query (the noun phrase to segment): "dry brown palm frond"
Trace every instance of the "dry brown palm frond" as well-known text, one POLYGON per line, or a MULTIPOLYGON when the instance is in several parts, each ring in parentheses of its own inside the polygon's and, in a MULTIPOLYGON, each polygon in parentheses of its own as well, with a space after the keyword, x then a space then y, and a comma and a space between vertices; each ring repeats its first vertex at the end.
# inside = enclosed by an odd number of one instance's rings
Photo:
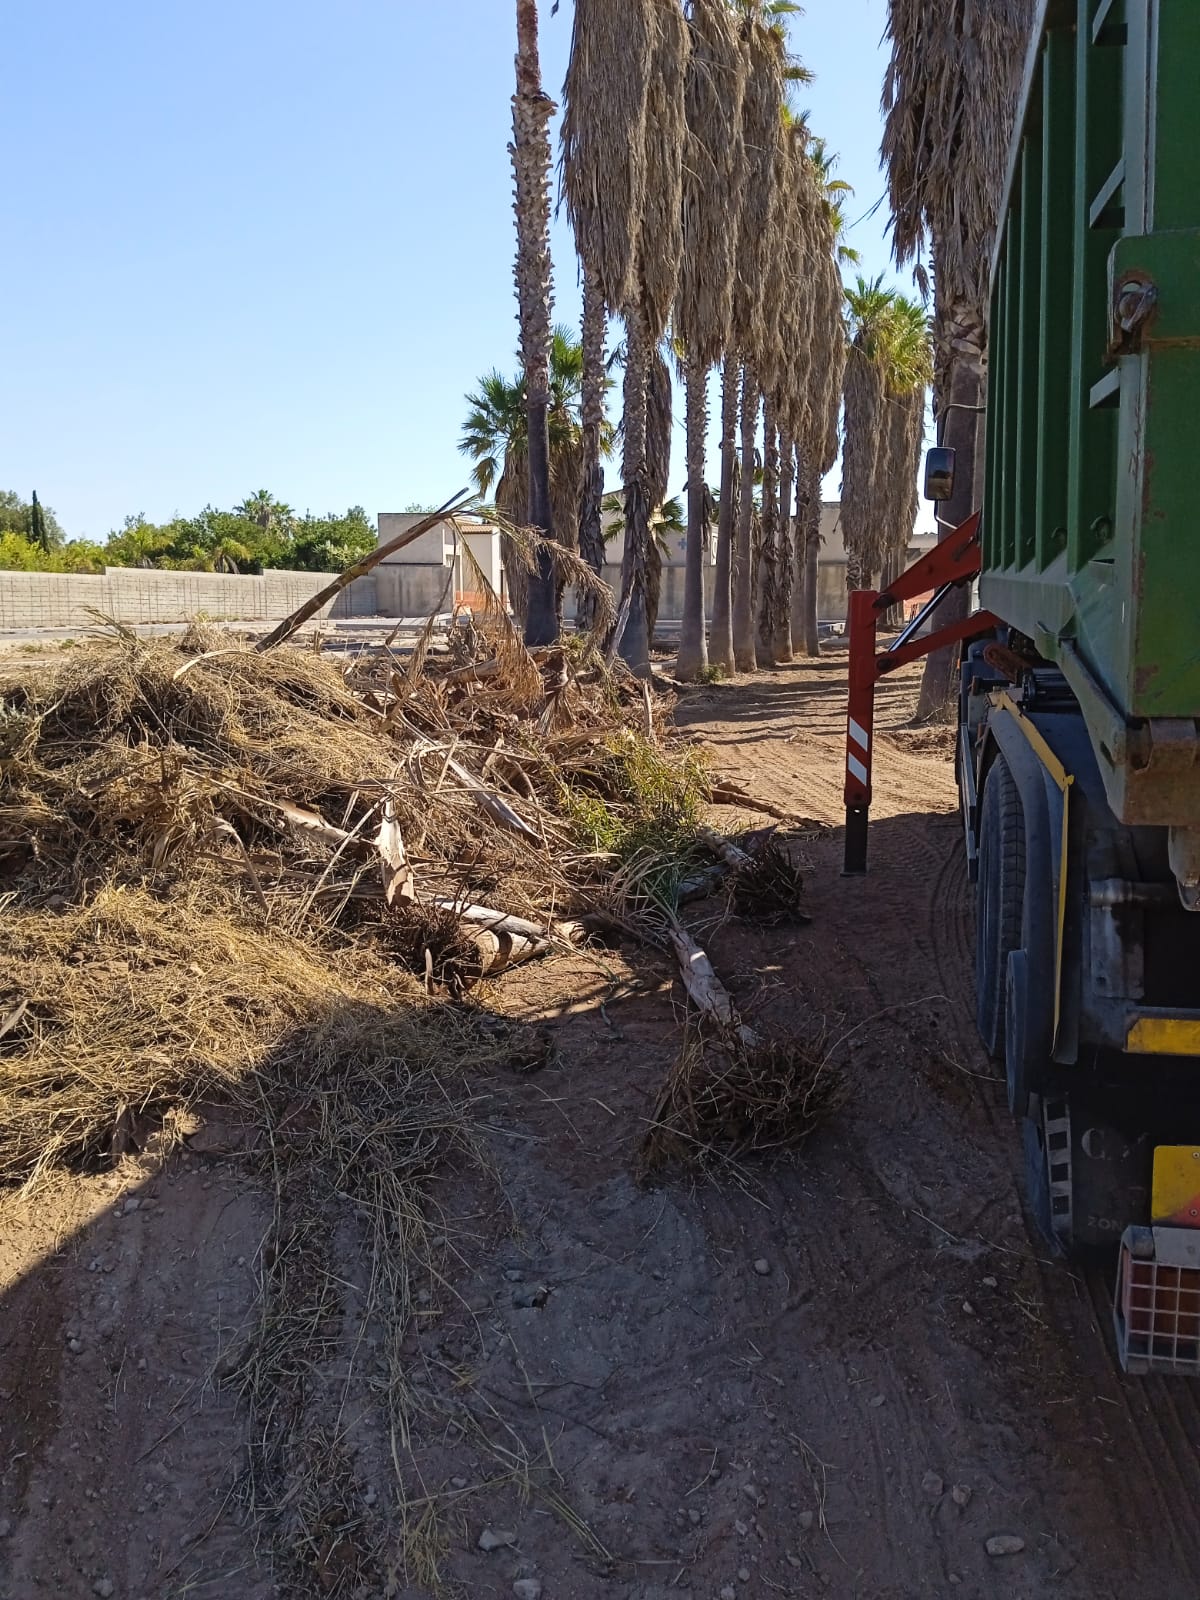
POLYGON ((737 225, 747 173, 743 115, 749 62, 735 18, 724 0, 694 0, 690 20, 691 46, 685 96, 687 135, 682 204, 684 250, 675 313, 675 328, 691 358, 707 368, 720 359, 729 343, 740 238, 737 225))
POLYGON ((653 0, 653 43, 645 138, 645 183, 639 240, 636 297, 649 340, 655 344, 665 331, 676 296, 683 248, 682 198, 686 137, 685 92, 690 39, 679 0, 653 0))
POLYGON ((765 327, 764 289, 768 258, 776 150, 783 137, 782 119, 784 47, 773 31, 749 20, 744 26, 744 47, 748 54, 748 73, 744 107, 744 132, 747 170, 738 225, 739 243, 733 314, 733 339, 737 350, 756 361, 767 337, 765 327))
POLYGON ((922 257, 933 256, 939 309, 965 303, 982 313, 987 301, 993 241, 1036 0, 967 0, 955 9, 932 7, 923 0, 889 0, 887 30, 892 49, 883 87, 882 107, 886 120, 882 146, 894 222, 894 250, 899 263, 914 260, 927 284, 922 257))
POLYGON ((880 457, 881 427, 885 402, 882 366, 857 345, 850 348, 845 376, 844 399, 845 409, 841 519, 847 553, 853 569, 846 579, 853 587, 868 586, 879 566, 882 554, 881 534, 877 515, 876 494, 880 457))
MULTIPOLYGON (((611 588, 578 553, 559 544, 557 540, 543 540, 533 529, 517 525, 501 514, 496 520, 503 537, 509 541, 515 558, 528 573, 535 570, 538 554, 543 548, 548 553, 560 589, 573 587, 588 598, 592 620, 588 632, 599 638, 611 627, 616 615, 616 602, 611 588)), ((499 600, 480 572, 479 576, 485 587, 485 592, 493 596, 499 606, 499 600)))
POLYGON ((580 256, 609 308, 624 307, 632 292, 646 187, 646 118, 655 25, 655 0, 576 0, 571 53, 563 95, 562 188, 580 256))

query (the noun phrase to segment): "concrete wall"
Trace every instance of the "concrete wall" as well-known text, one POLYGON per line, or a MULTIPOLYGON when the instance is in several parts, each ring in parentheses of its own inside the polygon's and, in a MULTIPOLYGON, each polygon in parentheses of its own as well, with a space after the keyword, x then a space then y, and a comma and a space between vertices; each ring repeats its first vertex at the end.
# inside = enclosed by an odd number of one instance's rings
MULTIPOLYGON (((95 612, 128 624, 188 622, 202 613, 212 620, 279 621, 329 584, 330 574, 272 571, 256 577, 127 568, 107 568, 103 576, 0 572, 0 631, 48 628, 87 628, 97 623, 95 612)), ((376 615, 377 601, 374 579, 364 578, 349 587, 320 615, 338 617, 376 615)))

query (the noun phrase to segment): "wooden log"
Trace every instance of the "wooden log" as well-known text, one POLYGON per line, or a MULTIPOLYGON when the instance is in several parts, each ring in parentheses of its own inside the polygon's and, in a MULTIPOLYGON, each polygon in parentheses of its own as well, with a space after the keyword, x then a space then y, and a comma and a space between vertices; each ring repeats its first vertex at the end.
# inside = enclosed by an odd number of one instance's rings
POLYGON ((429 901, 438 908, 456 913, 463 921, 481 925, 494 932, 518 936, 547 943, 552 939, 571 944, 580 943, 586 936, 586 928, 578 921, 554 922, 544 925, 484 906, 463 903, 449 898, 433 896, 429 901))
POLYGON ((740 873, 754 865, 753 859, 750 855, 711 827, 703 826, 697 830, 697 836, 713 853, 717 855, 731 872, 740 873))
POLYGON ((685 989, 698 1009, 748 1046, 760 1043, 759 1036, 739 1019, 731 997, 717 976, 706 953, 676 919, 672 919, 668 931, 672 948, 678 961, 685 989))

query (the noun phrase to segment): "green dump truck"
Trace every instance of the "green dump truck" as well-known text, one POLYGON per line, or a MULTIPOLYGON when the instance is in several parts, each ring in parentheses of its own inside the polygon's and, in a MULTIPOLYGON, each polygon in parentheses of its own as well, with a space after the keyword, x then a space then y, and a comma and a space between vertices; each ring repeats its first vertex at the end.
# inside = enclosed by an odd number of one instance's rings
MULTIPOLYGON (((977 1016, 985 1046, 1005 1066, 1009 1103, 1024 1132, 1030 1200, 1046 1232, 1073 1257, 1107 1252, 1120 1258, 1115 1324, 1127 1368, 1200 1373, 1200 17, 1200 0, 1042 0, 1013 150, 994 265, 987 414, 987 482, 982 512, 906 583, 911 594, 978 575, 979 613, 952 632, 963 641, 958 767, 968 859, 977 887, 977 1016)), ((870 798, 870 687, 877 676, 930 646, 910 629, 888 650, 877 650, 874 632, 890 594, 854 596, 847 800, 847 870, 865 867, 865 817, 870 798)), ((945 451, 932 460, 933 498, 947 497, 945 451)))

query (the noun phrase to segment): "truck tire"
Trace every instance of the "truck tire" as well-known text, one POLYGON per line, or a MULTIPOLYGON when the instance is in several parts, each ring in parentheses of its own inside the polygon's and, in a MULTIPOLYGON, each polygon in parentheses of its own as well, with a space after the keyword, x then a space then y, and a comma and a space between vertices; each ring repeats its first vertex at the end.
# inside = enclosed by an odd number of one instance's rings
POLYGON ((1021 945, 1026 866, 1025 827, 1021 797, 1003 755, 998 754, 986 776, 981 812, 976 937, 977 1026, 986 1049, 994 1060, 1004 1060, 1009 955, 1021 945))

